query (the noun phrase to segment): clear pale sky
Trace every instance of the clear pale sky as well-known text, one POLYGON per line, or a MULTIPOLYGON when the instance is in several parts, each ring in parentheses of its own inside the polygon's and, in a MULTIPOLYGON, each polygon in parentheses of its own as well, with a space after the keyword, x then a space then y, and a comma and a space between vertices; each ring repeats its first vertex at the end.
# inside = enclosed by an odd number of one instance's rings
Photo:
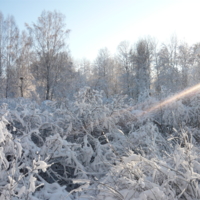
POLYGON ((25 29, 24 22, 28 23, 35 22, 44 9, 51 11, 55 10, 59 11, 65 15, 67 27, 71 30, 68 41, 70 50, 72 55, 75 59, 79 59, 86 58, 92 60, 97 56, 99 49, 106 47, 110 50, 111 53, 115 53, 116 48, 121 41, 126 40, 130 41, 132 43, 136 42, 138 39, 149 35, 162 42, 168 41, 171 35, 176 34, 178 38, 191 44, 196 42, 200 42, 200 0, 0 0, 0 11, 6 16, 9 14, 14 16, 17 24, 21 30, 25 29))

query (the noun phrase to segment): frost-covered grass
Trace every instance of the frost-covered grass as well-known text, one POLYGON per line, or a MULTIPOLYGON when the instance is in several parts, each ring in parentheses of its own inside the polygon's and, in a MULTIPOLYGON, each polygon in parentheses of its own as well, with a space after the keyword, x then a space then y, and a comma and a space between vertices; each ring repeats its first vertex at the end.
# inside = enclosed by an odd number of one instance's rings
POLYGON ((124 97, 118 96, 108 101, 104 100, 101 92, 94 91, 89 88, 83 88, 77 94, 74 102, 69 101, 57 102, 46 101, 39 105, 33 101, 25 99, 0 99, 0 200, 12 199, 43 200, 75 200, 102 199, 111 200, 163 200, 191 200, 200 199, 200 190, 199 186, 200 172, 199 144, 200 140, 199 131, 199 93, 187 99, 180 99, 155 110, 150 113, 145 112, 159 102, 152 98, 140 104, 136 104, 124 97))

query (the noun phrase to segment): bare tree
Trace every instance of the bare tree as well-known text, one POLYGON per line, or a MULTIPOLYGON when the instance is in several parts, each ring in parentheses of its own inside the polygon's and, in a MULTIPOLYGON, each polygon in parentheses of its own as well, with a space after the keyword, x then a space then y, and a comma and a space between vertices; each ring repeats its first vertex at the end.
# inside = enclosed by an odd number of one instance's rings
POLYGON ((133 73, 131 59, 131 50, 130 43, 126 41, 124 41, 120 43, 117 49, 118 51, 117 58, 120 65, 121 71, 120 75, 120 79, 122 79, 122 88, 124 92, 122 93, 127 94, 131 97, 132 95, 133 77, 133 73))
POLYGON ((95 89, 102 90, 104 91, 107 97, 114 94, 115 93, 116 83, 116 72, 115 67, 116 67, 114 59, 111 56, 107 48, 103 48, 105 49, 100 49, 97 57, 95 60, 94 64, 93 73, 93 85, 95 89))
POLYGON ((53 96, 54 89, 58 79, 58 73, 60 65, 59 64, 59 54, 67 50, 66 39, 70 31, 64 27, 67 27, 64 21, 65 19, 64 15, 56 11, 52 12, 48 11, 43 11, 41 15, 38 19, 37 23, 33 23, 32 26, 26 25, 30 33, 32 40, 32 46, 36 54, 36 62, 32 65, 34 70, 37 70, 34 73, 35 77, 40 84, 40 88, 44 88, 45 96, 44 98, 47 100, 52 98, 53 96))
POLYGON ((5 38, 5 23, 3 14, 0 12, 0 77, 2 76, 3 66, 4 55, 5 45, 4 46, 5 38))
POLYGON ((33 85, 33 75, 32 77, 30 66, 31 68, 31 64, 33 61, 33 53, 31 50, 31 39, 25 31, 24 30, 20 36, 19 43, 19 56, 17 60, 17 74, 18 86, 20 90, 20 96, 27 97, 32 97, 31 93, 34 92, 35 88, 35 85, 33 85))
POLYGON ((171 92, 176 92, 181 89, 181 74, 180 70, 182 65, 180 60, 178 60, 179 56, 178 46, 178 42, 176 37, 172 37, 169 44, 163 44, 158 52, 156 67, 157 72, 156 74, 155 87, 157 92, 160 93, 164 92, 163 95, 166 95, 166 91, 171 92), (165 92, 163 91, 166 90, 165 92))
POLYGON ((195 43, 191 48, 191 59, 190 63, 193 63, 191 64, 190 64, 191 68, 190 70, 192 74, 191 77, 188 76, 190 84, 193 85, 198 84, 200 81, 200 77, 199 79, 200 75, 200 43, 195 43))
POLYGON ((16 24, 13 16, 8 16, 6 20, 5 21, 5 28, 6 32, 5 39, 5 51, 4 55, 5 63, 5 77, 6 81, 5 86, 6 84, 5 93, 5 97, 15 97, 17 94, 18 89, 17 84, 17 71, 16 62, 18 58, 19 54, 19 32, 18 28, 16 24))
MULTIPOLYGON (((0 11, 0 83, 3 87, 5 84, 4 85, 5 80, 3 76, 3 70, 5 63, 5 32, 6 34, 5 25, 5 20, 3 15, 0 11)), ((4 93, 5 89, 6 88, 2 87, 0 89, 0 96, 1 98, 4 97, 4 93)))
POLYGON ((141 39, 136 43, 135 48, 132 52, 132 63, 134 70, 134 80, 135 87, 134 94, 136 99, 139 99, 142 94, 142 97, 145 93, 148 96, 150 94, 151 78, 151 68, 153 52, 153 48, 152 41, 149 39, 141 39))
POLYGON ((190 71, 189 71, 191 64, 192 66, 193 60, 191 50, 191 49, 187 43, 181 43, 183 44, 179 45, 179 52, 178 56, 179 66, 181 69, 181 89, 184 89, 189 86, 189 77, 190 71))

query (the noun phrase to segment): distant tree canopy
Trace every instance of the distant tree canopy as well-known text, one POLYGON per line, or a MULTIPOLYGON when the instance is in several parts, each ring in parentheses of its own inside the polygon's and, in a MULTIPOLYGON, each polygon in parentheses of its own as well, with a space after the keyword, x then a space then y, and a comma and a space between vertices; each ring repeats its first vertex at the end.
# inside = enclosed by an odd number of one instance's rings
POLYGON ((67 44, 68 37, 70 30, 66 27, 65 16, 57 11, 43 11, 36 22, 31 24, 25 23, 26 27, 26 31, 20 32, 16 24, 13 16, 4 17, 0 12, 0 80, 1 84, 0 93, 0 97, 8 98, 21 96, 41 100, 51 100, 62 99, 67 97, 72 98, 74 93, 81 87, 85 86, 89 86, 94 89, 104 91, 104 95, 108 98, 114 95, 119 94, 127 95, 137 101, 142 101, 150 95, 159 96, 159 97, 171 92, 173 93, 193 85, 199 83, 200 67, 200 56, 199 52, 200 46, 199 42, 190 46, 184 42, 179 42, 176 37, 171 37, 169 44, 157 44, 153 38, 144 38, 137 41, 132 45, 126 41, 121 42, 117 48, 116 55, 111 55, 107 48, 100 49, 95 61, 84 60, 80 61, 73 60, 67 44))

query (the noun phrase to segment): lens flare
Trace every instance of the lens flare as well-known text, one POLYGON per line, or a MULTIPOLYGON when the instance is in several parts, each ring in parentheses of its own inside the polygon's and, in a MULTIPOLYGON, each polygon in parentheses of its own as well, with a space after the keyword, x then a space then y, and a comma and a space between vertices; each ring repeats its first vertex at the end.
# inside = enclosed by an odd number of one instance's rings
POLYGON ((197 92, 200 88, 200 84, 198 84, 196 85, 191 87, 171 97, 166 99, 166 100, 160 102, 152 107, 149 108, 144 111, 142 115, 145 115, 146 114, 154 111, 177 100, 178 99, 184 98, 192 94, 193 93, 197 92))

